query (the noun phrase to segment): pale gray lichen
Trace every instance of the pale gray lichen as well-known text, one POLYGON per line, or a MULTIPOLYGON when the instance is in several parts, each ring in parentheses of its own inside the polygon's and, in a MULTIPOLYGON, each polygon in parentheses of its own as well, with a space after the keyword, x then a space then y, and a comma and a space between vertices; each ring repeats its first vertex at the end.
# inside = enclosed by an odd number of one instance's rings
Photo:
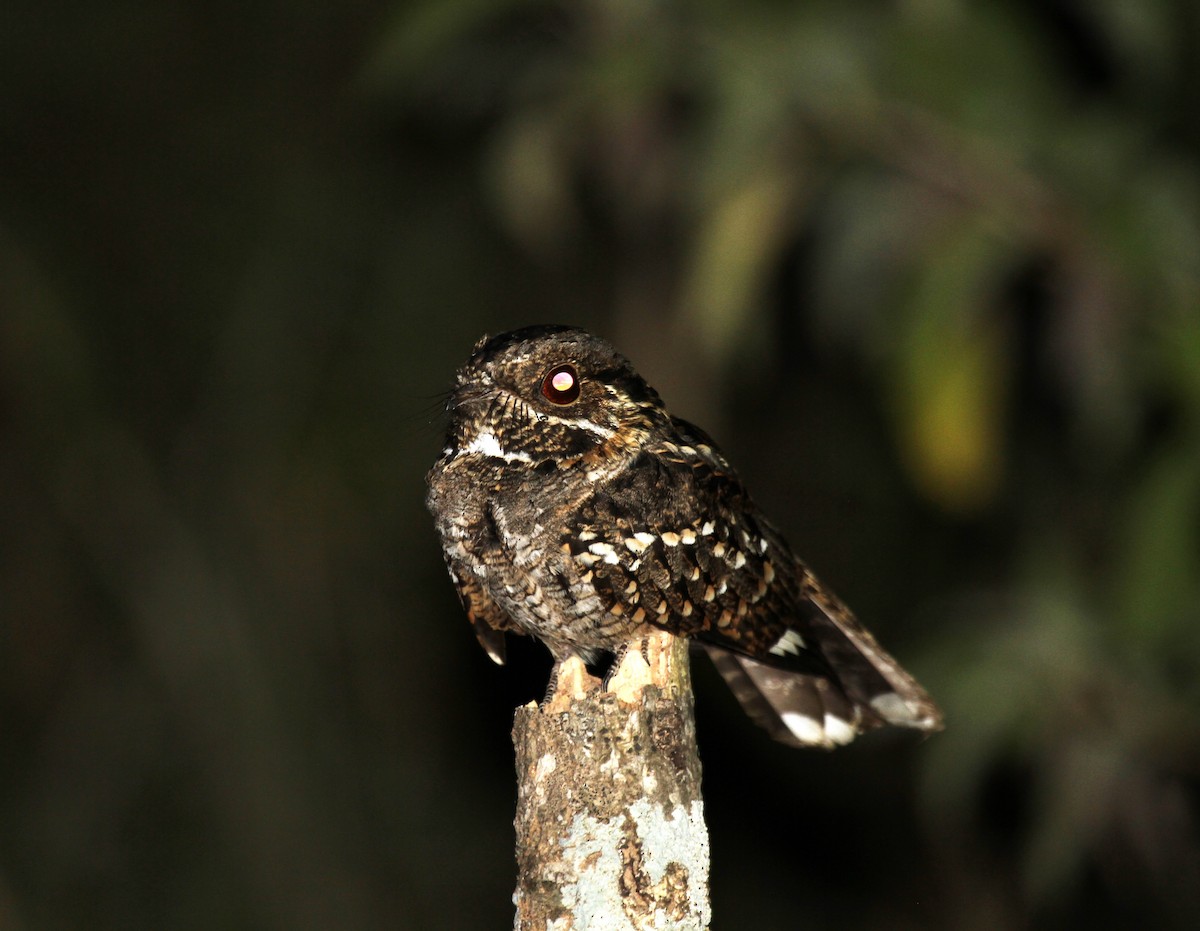
MULTIPOLYGON (((679 805, 669 811, 649 800, 636 800, 625 814, 606 820, 580 815, 573 819, 562 842, 563 858, 578 881, 561 888, 561 902, 568 915, 546 926, 579 931, 704 931, 712 918, 707 896, 709 849, 702 802, 694 800, 688 808, 679 805), (653 898, 657 907, 637 923, 630 917, 627 898, 631 894, 653 898), (632 882, 638 887, 632 893, 629 888, 632 882)), ((640 907, 632 912, 642 914, 640 907)))

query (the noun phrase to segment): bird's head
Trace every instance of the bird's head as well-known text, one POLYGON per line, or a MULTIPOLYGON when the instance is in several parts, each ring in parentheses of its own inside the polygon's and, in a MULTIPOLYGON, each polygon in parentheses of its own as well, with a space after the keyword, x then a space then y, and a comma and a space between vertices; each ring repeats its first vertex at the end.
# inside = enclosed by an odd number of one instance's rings
POLYGON ((480 339, 467 362, 458 371, 447 406, 451 419, 446 446, 460 452, 475 452, 513 462, 573 461, 596 451, 607 456, 636 451, 651 430, 668 421, 658 395, 609 344, 575 327, 540 325, 480 339))

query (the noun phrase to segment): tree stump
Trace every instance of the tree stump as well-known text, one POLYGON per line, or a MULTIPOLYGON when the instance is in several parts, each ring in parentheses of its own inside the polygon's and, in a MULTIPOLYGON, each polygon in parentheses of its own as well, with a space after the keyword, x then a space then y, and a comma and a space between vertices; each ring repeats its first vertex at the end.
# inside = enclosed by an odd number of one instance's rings
POLYGON ((542 708, 534 702, 517 710, 513 733, 519 784, 516 820, 518 881, 514 898, 516 931, 650 931, 654 929, 705 930, 711 921, 708 894, 709 849, 702 799, 686 641, 659 632, 632 646, 605 689, 576 659, 562 664, 555 694, 542 708))

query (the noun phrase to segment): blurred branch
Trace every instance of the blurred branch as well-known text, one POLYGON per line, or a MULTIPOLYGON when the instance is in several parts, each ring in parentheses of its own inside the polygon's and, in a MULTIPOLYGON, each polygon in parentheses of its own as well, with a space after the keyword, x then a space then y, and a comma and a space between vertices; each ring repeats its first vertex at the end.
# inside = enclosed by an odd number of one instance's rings
POLYGON ((661 632, 648 638, 643 652, 635 643, 602 693, 576 658, 562 664, 555 696, 542 709, 533 703, 517 710, 513 734, 519 783, 516 821, 518 873, 516 929, 534 931, 557 927, 624 929, 706 929, 710 918, 708 895, 709 846, 703 812, 686 642, 661 632))

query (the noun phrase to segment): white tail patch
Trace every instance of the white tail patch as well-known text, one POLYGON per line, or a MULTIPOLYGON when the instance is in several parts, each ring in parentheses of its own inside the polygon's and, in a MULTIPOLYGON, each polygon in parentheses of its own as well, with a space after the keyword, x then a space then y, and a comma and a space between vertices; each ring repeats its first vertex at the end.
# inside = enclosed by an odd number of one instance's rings
POLYGON ((794 737, 803 744, 829 747, 848 744, 857 736, 858 730, 854 725, 829 713, 825 713, 822 722, 800 712, 785 712, 780 715, 782 721, 794 737))
POLYGON ((803 744, 821 744, 825 742, 825 736, 823 726, 812 718, 797 712, 785 712, 780 716, 787 729, 803 744))
POLYGON ((928 714, 922 714, 918 704, 906 700, 893 691, 876 696, 870 700, 870 706, 883 718, 890 723, 916 727, 926 729, 934 727, 938 724, 938 719, 928 714))
POLYGON ((857 728, 852 724, 830 714, 826 713, 824 717, 824 727, 826 735, 832 743, 840 745, 849 744, 858 734, 857 728))

